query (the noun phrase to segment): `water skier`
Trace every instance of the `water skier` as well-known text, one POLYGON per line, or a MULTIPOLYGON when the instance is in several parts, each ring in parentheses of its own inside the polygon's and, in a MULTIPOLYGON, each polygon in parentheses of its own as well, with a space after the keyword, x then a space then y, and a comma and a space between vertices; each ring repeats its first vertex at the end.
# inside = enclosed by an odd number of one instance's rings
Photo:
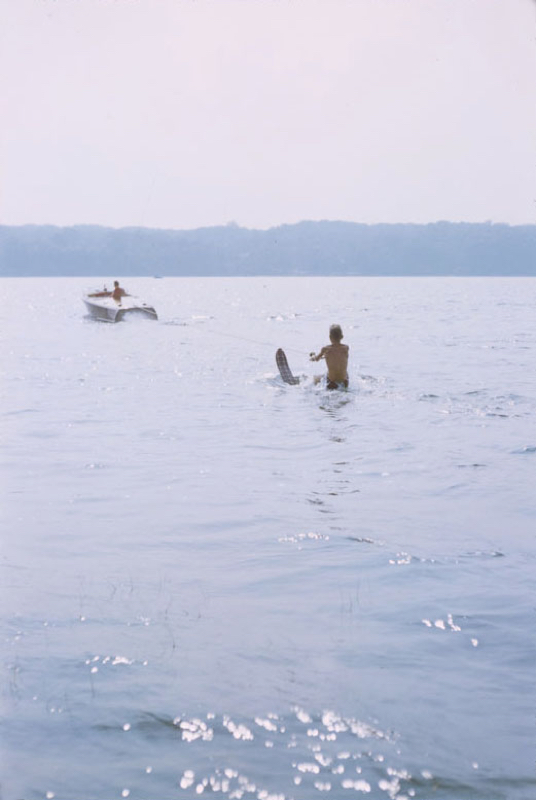
MULTIPOLYGON (((318 354, 310 353, 310 361, 318 361, 323 358, 326 360, 327 368, 326 387, 329 391, 348 387, 349 383, 347 368, 348 363, 349 349, 348 345, 342 344, 343 333, 339 324, 331 324, 329 334, 331 344, 323 347, 318 354)), ((321 380, 321 376, 315 376, 315 382, 317 383, 321 380)))

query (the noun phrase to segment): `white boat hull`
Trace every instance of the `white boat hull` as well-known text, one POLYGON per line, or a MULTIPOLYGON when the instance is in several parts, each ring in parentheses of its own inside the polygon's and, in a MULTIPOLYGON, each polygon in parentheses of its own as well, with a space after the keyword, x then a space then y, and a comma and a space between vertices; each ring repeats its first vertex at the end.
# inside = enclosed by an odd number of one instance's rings
POLYGON ((123 296, 120 301, 116 301, 111 297, 92 297, 88 295, 82 298, 90 315, 95 319, 105 322, 113 323, 121 321, 127 316, 131 317, 140 316, 156 320, 158 318, 155 309, 133 296, 123 296))

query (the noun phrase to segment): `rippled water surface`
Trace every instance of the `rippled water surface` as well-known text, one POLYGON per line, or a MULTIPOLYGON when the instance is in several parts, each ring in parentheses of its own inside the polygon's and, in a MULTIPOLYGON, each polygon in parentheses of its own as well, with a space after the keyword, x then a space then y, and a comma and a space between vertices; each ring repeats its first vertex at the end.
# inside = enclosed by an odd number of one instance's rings
POLYGON ((159 322, 133 320, 110 326, 87 319, 81 298, 87 279, 2 279, 2 458, 3 800, 218 797, 240 800, 308 800, 315 797, 462 800, 532 800, 534 796, 534 609, 536 432, 535 279, 224 278, 220 279, 132 279, 124 285, 157 307, 159 322), (331 322, 341 323, 350 352, 350 391, 328 393, 311 379, 323 366, 309 363, 307 354, 325 344, 331 322), (276 372, 275 348, 284 347, 300 386, 285 386, 276 372))

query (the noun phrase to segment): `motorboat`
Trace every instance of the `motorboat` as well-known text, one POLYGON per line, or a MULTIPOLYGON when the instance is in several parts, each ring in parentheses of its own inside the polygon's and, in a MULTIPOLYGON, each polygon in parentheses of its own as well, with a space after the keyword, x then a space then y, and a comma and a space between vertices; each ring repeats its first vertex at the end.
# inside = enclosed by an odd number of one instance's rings
POLYGON ((96 319, 105 322, 113 323, 121 321, 127 317, 129 318, 138 316, 156 320, 158 319, 155 309, 142 301, 136 296, 125 294, 117 299, 113 299, 112 292, 106 290, 85 294, 82 298, 91 316, 96 319))

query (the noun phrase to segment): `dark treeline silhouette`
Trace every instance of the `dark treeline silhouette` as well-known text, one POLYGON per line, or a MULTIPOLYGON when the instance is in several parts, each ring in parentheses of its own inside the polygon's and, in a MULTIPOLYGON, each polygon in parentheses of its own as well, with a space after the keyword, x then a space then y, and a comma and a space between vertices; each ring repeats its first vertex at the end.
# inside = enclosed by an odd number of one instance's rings
POLYGON ((481 223, 380 224, 370 225, 347 222, 318 221, 279 226, 265 231, 242 228, 235 224, 192 230, 165 230, 145 228, 111 228, 89 225, 66 227, 29 225, 19 226, 0 226, 0 276, 153 276, 348 275, 396 276, 401 275, 536 275, 536 225, 511 226, 504 224, 481 223))

